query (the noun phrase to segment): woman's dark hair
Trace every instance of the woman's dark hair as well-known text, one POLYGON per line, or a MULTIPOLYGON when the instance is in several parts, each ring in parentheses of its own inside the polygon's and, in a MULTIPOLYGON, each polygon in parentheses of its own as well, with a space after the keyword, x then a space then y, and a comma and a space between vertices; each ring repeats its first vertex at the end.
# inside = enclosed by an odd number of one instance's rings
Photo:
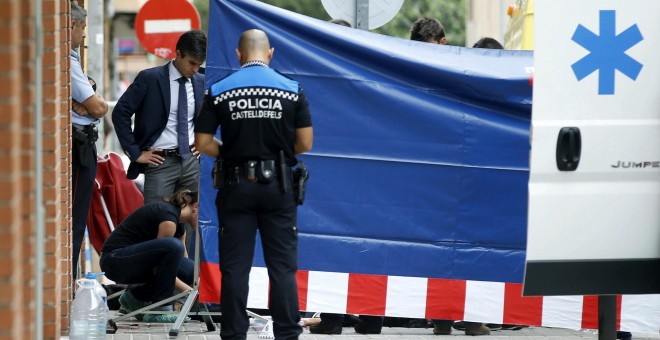
POLYGON ((184 189, 179 191, 171 196, 167 201, 172 204, 180 208, 193 204, 198 202, 198 192, 194 192, 188 189, 184 189))

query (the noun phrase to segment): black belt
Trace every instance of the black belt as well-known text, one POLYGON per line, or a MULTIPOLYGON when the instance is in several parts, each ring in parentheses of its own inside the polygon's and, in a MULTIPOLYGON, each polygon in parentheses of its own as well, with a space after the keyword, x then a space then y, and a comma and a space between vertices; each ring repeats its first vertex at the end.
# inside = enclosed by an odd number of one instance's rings
POLYGON ((98 129, 96 125, 94 124, 84 125, 72 124, 73 132, 77 132, 82 133, 87 136, 87 140, 93 143, 97 141, 98 139, 98 129))
POLYGON ((248 182, 254 182, 258 181, 263 182, 269 182, 278 177, 278 171, 277 162, 273 160, 250 160, 231 166, 225 166, 224 169, 226 175, 224 179, 231 181, 237 181, 239 177, 245 178, 248 182))
MULTIPOLYGON (((170 149, 166 149, 159 151, 155 151, 152 153, 163 157, 179 157, 180 155, 179 149, 177 148, 174 148, 170 149)), ((191 146, 188 148, 192 151, 193 146, 191 146)))
POLYGON ((75 130, 87 133, 92 132, 98 132, 97 126, 94 124, 84 125, 72 124, 72 126, 75 130))

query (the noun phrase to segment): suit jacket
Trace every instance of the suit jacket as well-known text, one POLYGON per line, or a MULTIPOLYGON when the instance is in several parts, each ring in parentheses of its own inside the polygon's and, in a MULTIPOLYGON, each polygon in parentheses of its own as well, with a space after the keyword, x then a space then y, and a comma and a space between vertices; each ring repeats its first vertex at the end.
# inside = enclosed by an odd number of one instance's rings
MULTIPOLYGON (((112 119, 117 136, 124 151, 131 160, 127 173, 128 179, 135 179, 139 173, 144 172, 145 165, 136 162, 142 151, 153 145, 165 128, 168 120, 171 98, 170 94, 169 63, 141 71, 118 101, 112 113, 112 119), (134 128, 131 130, 131 117, 135 114, 134 128)), ((197 73, 191 78, 195 101, 195 117, 199 114, 204 94, 204 75, 197 73)))

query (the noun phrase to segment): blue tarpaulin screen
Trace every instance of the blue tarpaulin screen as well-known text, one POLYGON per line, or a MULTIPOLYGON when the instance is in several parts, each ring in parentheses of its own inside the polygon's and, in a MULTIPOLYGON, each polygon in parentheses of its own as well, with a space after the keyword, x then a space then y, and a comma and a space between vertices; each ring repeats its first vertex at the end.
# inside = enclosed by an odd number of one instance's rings
MULTIPOLYGON (((211 0, 207 70, 207 87, 239 68, 235 51, 240 33, 255 27, 266 32, 275 51, 271 66, 301 83, 309 100, 314 129, 313 151, 301 157, 311 171, 306 202, 299 209, 299 268, 304 270, 506 282, 522 282, 525 254, 529 137, 532 91, 530 84, 532 52, 476 49, 416 42, 336 25, 273 7, 257 1, 211 0)), ((218 264, 215 194, 210 179, 212 160, 204 156, 202 171, 201 222, 204 247, 204 262, 218 264)), ((264 266, 261 250, 257 249, 254 266, 264 266)))

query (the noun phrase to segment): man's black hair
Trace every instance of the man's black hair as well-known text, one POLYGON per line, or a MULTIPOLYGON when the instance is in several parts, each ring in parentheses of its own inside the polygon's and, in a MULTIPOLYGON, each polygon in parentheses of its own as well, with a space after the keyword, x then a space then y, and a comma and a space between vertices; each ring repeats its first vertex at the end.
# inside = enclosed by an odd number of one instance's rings
POLYGON ((503 47, 498 41, 493 38, 488 37, 484 37, 480 39, 473 45, 473 48, 477 48, 496 49, 503 49, 503 47))
POLYGON ((176 46, 176 50, 180 51, 183 58, 190 55, 196 59, 203 61, 206 60, 207 38, 205 33, 200 30, 191 30, 182 34, 178 40, 176 46))
POLYGON ((347 21, 343 19, 333 19, 329 21, 329 22, 340 25, 348 27, 352 27, 350 23, 347 21))
POLYGON ((430 40, 434 40, 439 41, 445 37, 445 32, 443 27, 440 22, 436 19, 424 17, 417 20, 413 25, 411 29, 411 34, 410 39, 417 41, 427 42, 430 40))

